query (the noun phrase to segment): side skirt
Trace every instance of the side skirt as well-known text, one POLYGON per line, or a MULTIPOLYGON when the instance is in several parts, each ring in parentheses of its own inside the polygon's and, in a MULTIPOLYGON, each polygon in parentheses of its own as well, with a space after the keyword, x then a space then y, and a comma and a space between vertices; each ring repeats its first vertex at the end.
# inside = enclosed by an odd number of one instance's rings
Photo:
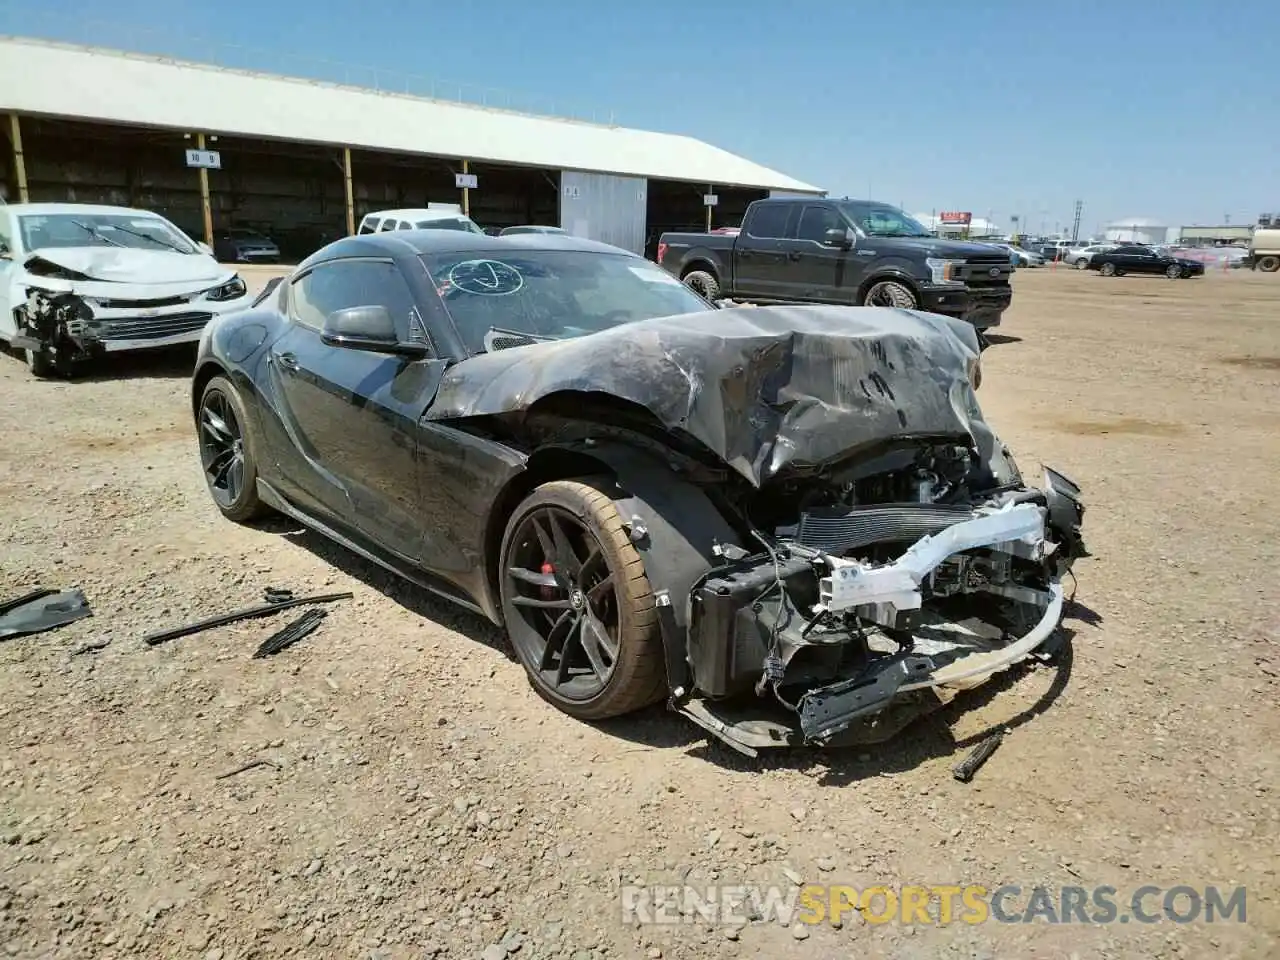
POLYGON ((258 496, 269 506, 346 549, 404 579, 489 620, 482 608, 469 599, 422 571, 397 558, 392 557, 360 543, 293 505, 267 482, 259 478, 257 482, 258 496))

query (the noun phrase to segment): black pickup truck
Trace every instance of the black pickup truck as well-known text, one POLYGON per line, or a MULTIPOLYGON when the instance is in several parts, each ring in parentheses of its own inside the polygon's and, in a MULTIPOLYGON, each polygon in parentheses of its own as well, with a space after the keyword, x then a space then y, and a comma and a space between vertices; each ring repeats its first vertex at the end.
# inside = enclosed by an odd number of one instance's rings
POLYGON ((762 303, 801 302, 904 307, 964 318, 980 330, 998 325, 1013 296, 1009 280, 1013 269, 1007 252, 985 245, 936 238, 914 219, 893 206, 878 202, 808 198, 758 200, 748 206, 739 234, 663 233, 657 247, 657 262, 707 299, 728 298, 762 303))

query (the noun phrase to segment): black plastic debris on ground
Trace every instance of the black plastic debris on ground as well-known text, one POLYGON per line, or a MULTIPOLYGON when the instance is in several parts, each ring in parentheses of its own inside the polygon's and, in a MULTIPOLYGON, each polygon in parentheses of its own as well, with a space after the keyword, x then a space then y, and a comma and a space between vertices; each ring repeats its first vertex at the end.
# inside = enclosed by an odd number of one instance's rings
POLYGON ((45 632, 94 615, 84 594, 78 587, 66 590, 39 589, 0 604, 0 639, 45 632))
POLYGON ((273 655, 298 642, 314 631, 327 616, 327 610, 316 608, 308 611, 266 639, 252 655, 256 659, 273 655))
POLYGON ((236 622, 273 615, 282 610, 304 605, 331 602, 353 598, 353 593, 347 592, 300 597, 294 597, 291 592, 270 588, 265 593, 268 602, 185 625, 148 634, 143 638, 146 645, 153 646, 175 639, 236 622))

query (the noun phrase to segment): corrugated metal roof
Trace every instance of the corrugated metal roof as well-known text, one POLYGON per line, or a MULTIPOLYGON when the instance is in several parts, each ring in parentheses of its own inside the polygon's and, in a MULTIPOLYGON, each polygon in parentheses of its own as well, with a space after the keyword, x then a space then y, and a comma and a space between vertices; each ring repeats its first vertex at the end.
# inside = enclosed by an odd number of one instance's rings
POLYGON ((228 69, 204 64, 14 37, 0 37, 0 110, 224 134, 231 134, 564 169, 571 169, 704 183, 818 193, 822 190, 690 137, 543 117, 320 82, 228 69))

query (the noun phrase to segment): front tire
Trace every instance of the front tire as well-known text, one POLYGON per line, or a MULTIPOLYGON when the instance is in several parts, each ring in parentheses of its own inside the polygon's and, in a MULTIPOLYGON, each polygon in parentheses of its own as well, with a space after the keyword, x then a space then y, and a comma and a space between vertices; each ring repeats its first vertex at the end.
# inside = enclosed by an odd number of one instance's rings
POLYGON ((1183 275, 1184 271, 1180 266, 1173 264, 1166 269, 1165 274, 1169 279, 1174 280, 1180 279, 1183 275))
POLYGON ((894 280, 882 280, 873 284, 868 289, 862 300, 862 305, 869 306, 891 307, 911 310, 918 309, 918 301, 914 292, 904 284, 894 280))
POLYGON ((1074 265, 1077 270, 1088 270, 1088 261, 1082 258, 1075 261, 1074 265))
POLYGON ((36 351, 28 348, 23 350, 24 360, 31 375, 38 379, 51 379, 57 377, 60 371, 51 357, 44 351, 36 351))
POLYGON ((238 523, 246 523, 262 516, 270 510, 257 496, 257 456, 261 446, 254 432, 254 426, 240 393, 227 377, 217 376, 210 380, 201 396, 197 418, 198 435, 202 468, 210 494, 223 516, 238 523))
POLYGON ((1103 276, 1112 277, 1117 276, 1118 272, 1116 266, 1112 263, 1105 263, 1101 266, 1100 271, 1103 276))
POLYGON ((683 282, 689 287, 709 301, 714 302, 721 298, 721 287, 717 278, 708 271, 696 270, 690 272, 683 277, 683 282))
POLYGON ((509 519, 500 554, 499 582, 504 619, 513 647, 537 693, 565 713, 584 720, 597 720, 629 713, 661 699, 666 683, 654 595, 640 558, 607 491, 610 481, 598 477, 553 481, 539 486, 522 502, 509 519))
POLYGON ((1277 272, 1280 268, 1280 256, 1268 255, 1259 258, 1256 265, 1258 270, 1269 273, 1277 272))

